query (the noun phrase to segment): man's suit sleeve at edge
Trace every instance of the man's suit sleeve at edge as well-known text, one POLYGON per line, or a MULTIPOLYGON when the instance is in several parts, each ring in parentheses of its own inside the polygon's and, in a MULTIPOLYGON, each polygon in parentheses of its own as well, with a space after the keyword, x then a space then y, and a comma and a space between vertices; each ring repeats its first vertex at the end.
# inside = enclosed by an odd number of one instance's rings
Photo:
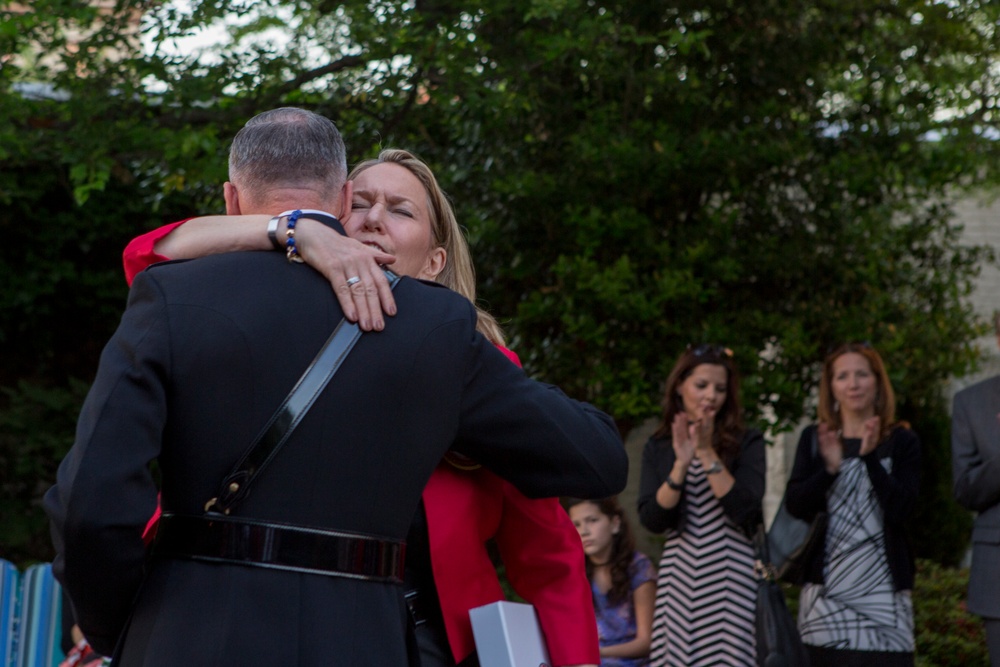
MULTIPOLYGON (((954 494, 957 502, 966 508, 975 511, 983 511, 1000 502, 1000 443, 994 443, 992 456, 984 456, 983 445, 988 443, 978 443, 972 426, 969 403, 973 395, 966 390, 956 395, 953 405, 952 432, 952 459, 954 494)), ((996 411, 991 411, 990 418, 995 419, 996 411)))

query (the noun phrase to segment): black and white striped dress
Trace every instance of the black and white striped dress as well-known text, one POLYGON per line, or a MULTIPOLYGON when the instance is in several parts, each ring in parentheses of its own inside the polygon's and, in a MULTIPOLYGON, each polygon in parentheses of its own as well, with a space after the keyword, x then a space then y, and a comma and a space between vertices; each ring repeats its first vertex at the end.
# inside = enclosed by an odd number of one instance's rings
POLYGON ((653 627, 650 665, 655 667, 755 666, 754 614, 757 587, 753 567, 753 550, 749 541, 724 514, 720 503, 713 493, 701 463, 696 458, 690 466, 685 481, 685 514, 681 532, 669 530, 659 565, 658 585, 653 627))

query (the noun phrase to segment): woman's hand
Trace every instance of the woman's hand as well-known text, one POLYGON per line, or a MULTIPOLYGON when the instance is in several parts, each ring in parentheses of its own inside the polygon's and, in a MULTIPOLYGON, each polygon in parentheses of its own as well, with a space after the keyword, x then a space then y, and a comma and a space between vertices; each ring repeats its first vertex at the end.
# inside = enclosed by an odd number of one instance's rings
POLYGON ((681 495, 681 489, 685 481, 690 464, 693 459, 695 449, 689 428, 686 414, 682 412, 676 415, 672 423, 672 445, 675 456, 675 460, 666 480, 661 484, 656 493, 656 501, 663 509, 671 509, 677 506, 681 495))
POLYGON ((864 456, 874 451, 879 443, 880 431, 880 416, 875 416, 868 419, 864 422, 863 429, 862 441, 860 449, 860 455, 864 456))
POLYGON ((296 230, 296 240, 299 253, 307 264, 322 274, 331 284, 347 320, 357 322, 362 331, 382 330, 384 326, 383 313, 390 316, 396 314, 396 307, 388 280, 379 265, 394 263, 396 258, 391 255, 340 234, 320 222, 305 218, 299 221, 296 230))
POLYGON ((689 424, 686 413, 680 411, 674 418, 672 425, 672 443, 676 458, 677 464, 682 465, 685 473, 695 454, 696 430, 696 424, 689 424))
POLYGON ((695 453, 698 458, 702 460, 715 460, 713 445, 713 439, 716 411, 714 410, 705 410, 700 420, 691 424, 690 429, 691 438, 695 445, 695 453))
POLYGON ((820 423, 817 428, 818 446, 819 452, 824 462, 825 467, 828 473, 833 474, 838 474, 843 458, 843 445, 837 432, 824 423, 820 423))

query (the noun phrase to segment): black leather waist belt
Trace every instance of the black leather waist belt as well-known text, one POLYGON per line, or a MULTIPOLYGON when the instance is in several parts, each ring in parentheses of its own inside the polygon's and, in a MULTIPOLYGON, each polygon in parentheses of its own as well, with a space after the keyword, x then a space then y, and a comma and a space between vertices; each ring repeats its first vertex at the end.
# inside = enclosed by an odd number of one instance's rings
POLYGON ((244 565, 315 574, 394 583, 402 583, 406 542, 372 537, 361 534, 301 527, 226 516, 207 517, 169 514, 164 513, 160 520, 153 552, 155 556, 244 565))

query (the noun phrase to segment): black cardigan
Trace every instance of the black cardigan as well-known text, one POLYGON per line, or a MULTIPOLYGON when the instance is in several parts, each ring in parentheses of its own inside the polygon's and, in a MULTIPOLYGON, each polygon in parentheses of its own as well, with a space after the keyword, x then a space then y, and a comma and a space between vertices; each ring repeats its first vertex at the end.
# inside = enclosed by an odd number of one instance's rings
MULTIPOLYGON (((766 464, 763 435, 758 431, 749 428, 744 434, 737 457, 726 465, 735 482, 731 490, 719 500, 725 514, 748 535, 752 535, 761 515, 761 504, 764 493, 766 464)), ((655 498, 657 491, 666 480, 676 460, 671 437, 652 437, 644 446, 638 504, 639 519, 643 526, 655 533, 661 533, 668 529, 682 530, 686 490, 682 490, 680 500, 674 508, 666 509, 659 505, 655 498)))
MULTIPOLYGON (((904 526, 905 520, 913 510, 919 489, 921 459, 919 438, 911 429, 900 426, 893 429, 874 451, 861 458, 865 465, 879 504, 883 512, 887 562, 897 591, 913 589, 915 564, 904 526), (891 459, 891 474, 882 463, 883 459, 891 459)), ((809 522, 820 512, 827 509, 827 494, 837 476, 827 473, 821 456, 813 453, 812 441, 816 426, 812 425, 804 429, 799 441, 792 472, 785 494, 786 508, 791 515, 809 522)), ((823 584, 824 556, 818 549, 805 567, 805 582, 823 584)), ((844 459, 857 457, 857 442, 846 441, 844 459)))

